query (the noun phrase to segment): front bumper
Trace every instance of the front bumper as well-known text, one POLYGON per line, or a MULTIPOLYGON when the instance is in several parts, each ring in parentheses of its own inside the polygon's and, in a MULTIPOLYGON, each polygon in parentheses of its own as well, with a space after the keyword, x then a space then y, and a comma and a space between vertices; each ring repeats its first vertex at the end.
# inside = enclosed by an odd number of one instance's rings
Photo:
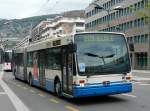
POLYGON ((108 86, 104 86, 101 84, 102 85, 98 84, 93 86, 91 85, 92 86, 88 85, 83 87, 76 86, 78 87, 74 87, 73 94, 74 97, 85 97, 96 96, 111 95, 125 93, 131 92, 132 90, 132 84, 130 83, 126 83, 122 82, 120 83, 114 84, 112 83, 108 86))

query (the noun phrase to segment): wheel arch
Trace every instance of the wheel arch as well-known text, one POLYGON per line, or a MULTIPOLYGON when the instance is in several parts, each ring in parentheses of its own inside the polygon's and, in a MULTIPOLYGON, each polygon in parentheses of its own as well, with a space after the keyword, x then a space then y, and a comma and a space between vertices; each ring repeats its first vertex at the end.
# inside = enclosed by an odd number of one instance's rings
POLYGON ((54 83, 54 87, 56 83, 58 80, 60 83, 60 79, 59 76, 55 76, 54 83))

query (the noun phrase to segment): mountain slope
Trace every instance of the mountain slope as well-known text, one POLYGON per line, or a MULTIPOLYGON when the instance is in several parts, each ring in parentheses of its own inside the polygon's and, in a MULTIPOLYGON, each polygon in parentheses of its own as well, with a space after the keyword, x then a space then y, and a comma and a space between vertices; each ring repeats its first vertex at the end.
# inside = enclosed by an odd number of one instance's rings
POLYGON ((40 21, 45 20, 48 18, 52 19, 53 18, 54 18, 60 14, 50 14, 52 15, 47 15, 37 16, 21 19, 17 19, 9 20, 9 21, 5 19, 0 19, 0 32, 3 37, 19 37, 23 38, 28 35, 30 34, 31 27, 33 27, 39 23, 40 21))

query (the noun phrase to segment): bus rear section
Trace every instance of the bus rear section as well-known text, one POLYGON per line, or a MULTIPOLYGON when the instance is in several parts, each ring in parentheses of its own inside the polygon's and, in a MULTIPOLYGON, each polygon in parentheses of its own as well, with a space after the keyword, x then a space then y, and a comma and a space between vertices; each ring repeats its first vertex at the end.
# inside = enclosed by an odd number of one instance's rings
POLYGON ((78 71, 77 77, 74 77, 73 84, 74 82, 73 91, 73 96, 76 97, 85 97, 94 96, 111 95, 124 93, 128 93, 132 91, 132 85, 130 81, 131 79, 131 70, 130 59, 129 57, 127 44, 124 35, 120 34, 112 33, 89 33, 85 34, 80 34, 75 36, 75 42, 77 49, 76 53, 77 57, 76 61, 77 65, 77 73, 78 71))
POLYGON ((3 67, 4 71, 12 71, 12 50, 7 50, 9 51, 5 51, 4 54, 4 60, 3 67))
POLYGON ((4 64, 4 68, 3 66, 4 71, 11 71, 12 70, 11 63, 12 62, 5 62, 4 64))

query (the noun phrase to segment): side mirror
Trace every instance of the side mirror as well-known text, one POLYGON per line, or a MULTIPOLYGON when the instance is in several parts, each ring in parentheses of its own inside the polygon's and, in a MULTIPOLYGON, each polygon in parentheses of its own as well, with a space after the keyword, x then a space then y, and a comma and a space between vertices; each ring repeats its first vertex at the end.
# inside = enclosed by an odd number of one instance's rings
POLYGON ((130 43, 129 46, 130 51, 134 51, 134 44, 132 43, 130 43))
POLYGON ((72 44, 74 43, 68 45, 69 49, 69 52, 73 52, 71 53, 76 52, 77 48, 76 44, 72 44))

